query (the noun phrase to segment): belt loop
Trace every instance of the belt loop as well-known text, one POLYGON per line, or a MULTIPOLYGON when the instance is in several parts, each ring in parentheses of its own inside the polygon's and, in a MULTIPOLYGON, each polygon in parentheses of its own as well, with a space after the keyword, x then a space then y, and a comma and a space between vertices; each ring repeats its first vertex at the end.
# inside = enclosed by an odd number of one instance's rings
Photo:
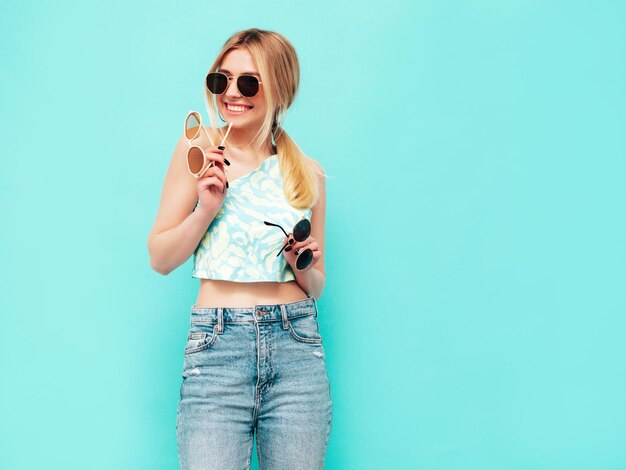
POLYGON ((318 309, 317 302, 315 298, 316 297, 310 297, 313 299, 314 309, 314 318, 317 318, 318 314, 318 309))
POLYGON ((286 330, 289 328, 289 321, 287 315, 287 310, 285 305, 284 304, 280 304, 281 313, 282 317, 283 329, 286 330))
POLYGON ((223 307, 218 307, 217 312, 217 317, 218 327, 218 331, 217 329, 218 334, 222 334, 223 332, 223 307))

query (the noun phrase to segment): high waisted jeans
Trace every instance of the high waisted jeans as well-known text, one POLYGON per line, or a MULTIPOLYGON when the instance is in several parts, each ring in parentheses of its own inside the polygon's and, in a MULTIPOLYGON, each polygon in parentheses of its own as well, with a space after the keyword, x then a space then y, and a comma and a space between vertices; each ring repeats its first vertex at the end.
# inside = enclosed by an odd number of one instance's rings
POLYGON ((312 296, 302 300, 283 304, 257 305, 251 308, 207 307, 192 306, 190 326, 185 352, 176 427, 181 470, 240 470, 249 468, 255 429, 259 464, 261 470, 292 469, 296 470, 323 469, 332 422, 332 403, 323 347, 317 319, 317 302, 312 296))

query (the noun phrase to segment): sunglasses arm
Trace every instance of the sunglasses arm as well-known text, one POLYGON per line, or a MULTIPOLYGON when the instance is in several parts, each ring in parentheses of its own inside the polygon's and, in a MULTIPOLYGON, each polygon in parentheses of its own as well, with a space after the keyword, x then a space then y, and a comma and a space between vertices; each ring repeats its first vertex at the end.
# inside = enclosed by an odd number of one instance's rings
POLYGON ((201 127, 205 134, 208 138, 212 146, 216 146, 215 145, 210 135, 206 130, 204 126, 201 125, 201 127))
POLYGON ((290 243, 286 243, 281 249, 278 253, 277 256, 278 257, 282 252, 289 244, 290 243))
POLYGON ((280 225, 268 222, 269 221, 264 221, 265 224, 280 228, 287 237, 288 235, 288 234, 280 225))
MULTIPOLYGON (((289 236, 282 227, 283 226, 266 221, 264 221, 265 224, 271 226, 277 227, 281 229, 285 235, 285 236, 289 236)), ((282 252, 289 244, 288 241, 281 249, 278 253, 277 256, 278 257, 282 252)))

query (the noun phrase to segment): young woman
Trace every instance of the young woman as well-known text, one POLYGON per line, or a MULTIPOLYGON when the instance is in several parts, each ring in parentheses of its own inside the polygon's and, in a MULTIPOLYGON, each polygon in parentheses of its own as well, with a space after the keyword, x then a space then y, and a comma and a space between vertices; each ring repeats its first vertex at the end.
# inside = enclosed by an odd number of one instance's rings
POLYGON ((200 279, 199 294, 191 309, 176 426, 181 469, 234 469, 249 468, 255 430, 258 456, 261 469, 290 468, 302 470, 323 468, 331 426, 332 404, 323 346, 317 319, 317 303, 325 284, 324 258, 325 174, 319 163, 304 154, 281 126, 286 111, 294 100, 299 83, 299 62, 292 44, 280 34, 267 30, 251 29, 238 32, 228 39, 210 68, 204 88, 211 123, 192 144, 201 146, 213 164, 196 180, 187 167, 187 154, 190 144, 185 133, 180 137, 165 178, 159 210, 148 241, 152 269, 166 275, 194 255, 193 277, 200 279), (216 145, 221 142, 228 126, 217 126, 217 112, 231 129, 222 148, 210 144, 209 134, 216 145))

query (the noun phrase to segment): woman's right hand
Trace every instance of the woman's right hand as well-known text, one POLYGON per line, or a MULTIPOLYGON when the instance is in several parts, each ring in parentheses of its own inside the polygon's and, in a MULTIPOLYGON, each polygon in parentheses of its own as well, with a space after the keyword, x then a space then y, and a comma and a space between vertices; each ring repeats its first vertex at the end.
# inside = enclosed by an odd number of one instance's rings
POLYGON ((206 169, 197 180, 197 190, 200 209, 215 216, 221 207, 226 196, 227 186, 227 179, 224 172, 224 160, 223 151, 216 146, 214 146, 204 150, 207 157, 214 163, 206 169))

